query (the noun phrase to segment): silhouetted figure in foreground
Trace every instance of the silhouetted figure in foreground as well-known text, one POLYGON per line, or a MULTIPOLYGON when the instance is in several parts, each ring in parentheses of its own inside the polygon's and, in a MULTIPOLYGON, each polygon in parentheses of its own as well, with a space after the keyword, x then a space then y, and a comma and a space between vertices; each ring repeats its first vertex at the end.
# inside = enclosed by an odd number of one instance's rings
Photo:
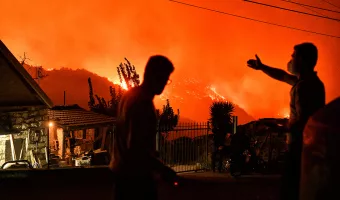
POLYGON ((245 150, 249 150, 250 148, 250 140, 248 136, 243 132, 241 131, 242 132, 238 132, 232 136, 231 145, 231 167, 230 171, 232 175, 239 175, 243 172, 245 164, 245 156, 244 154, 245 150))
POLYGON ((214 134, 213 139, 214 144, 213 148, 214 148, 211 156, 212 168, 213 172, 217 171, 216 170, 216 162, 218 162, 218 166, 217 167, 219 172, 223 171, 222 170, 222 165, 224 156, 223 153, 223 148, 225 141, 226 134, 219 132, 218 132, 214 134))
POLYGON ((290 104, 290 111, 289 128, 291 136, 291 142, 289 145, 289 152, 287 155, 285 171, 283 177, 282 199, 298 200, 301 157, 302 145, 302 134, 306 123, 310 116, 325 105, 325 90, 322 81, 318 78, 317 74, 314 70, 318 57, 318 52, 316 46, 311 43, 302 43, 294 47, 294 52, 291 59, 288 63, 287 69, 292 74, 289 74, 283 70, 270 67, 263 64, 257 55, 255 60, 248 60, 248 66, 254 69, 262 71, 274 79, 290 84, 292 88, 290 92, 291 99, 290 104))
POLYGON ((156 181, 153 175, 157 174, 170 181, 177 177, 175 172, 161 163, 156 156, 156 133, 157 121, 155 109, 153 101, 155 95, 160 95, 163 91, 169 80, 170 75, 174 70, 173 64, 165 56, 151 56, 147 63, 144 74, 144 80, 142 84, 129 90, 122 98, 118 108, 117 129, 114 135, 113 157, 110 164, 110 168, 115 172, 117 176, 115 192, 115 200, 129 200, 133 199, 146 200, 157 200, 157 194, 156 181))
POLYGON ((339 143, 340 139, 340 125, 339 121, 340 117, 340 97, 337 98, 326 105, 326 106, 315 113, 308 121, 303 133, 303 145, 301 169, 300 196, 300 200, 327 200, 340 199, 339 185, 340 175, 340 147, 339 143))

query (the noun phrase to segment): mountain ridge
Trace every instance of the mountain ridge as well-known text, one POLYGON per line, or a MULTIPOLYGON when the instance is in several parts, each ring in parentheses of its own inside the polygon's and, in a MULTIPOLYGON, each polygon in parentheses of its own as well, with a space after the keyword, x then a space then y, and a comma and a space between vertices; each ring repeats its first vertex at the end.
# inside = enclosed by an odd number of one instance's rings
MULTIPOLYGON (((77 69, 61 68, 59 69, 42 69, 42 73, 48 75, 40 79, 40 86, 56 105, 64 105, 64 90, 65 94, 66 104, 77 104, 83 108, 88 109, 89 94, 88 79, 90 77, 92 81, 93 89, 93 93, 109 101, 110 97, 109 86, 118 86, 107 78, 98 75, 85 69, 77 69)), ((165 104, 164 100, 169 99, 174 110, 180 109, 180 123, 186 123, 201 122, 208 121, 209 117, 209 106, 213 100, 226 100, 226 98, 220 96, 208 85, 195 81, 183 81, 181 82, 177 82, 167 87, 164 93, 160 96, 155 98, 156 107, 161 108, 165 104)), ((235 103, 235 115, 239 116, 239 124, 244 124, 255 119, 235 103)), ((29 73, 34 77, 36 77, 36 70, 30 70, 29 73)), ((27 70, 33 67, 25 66, 27 70)))

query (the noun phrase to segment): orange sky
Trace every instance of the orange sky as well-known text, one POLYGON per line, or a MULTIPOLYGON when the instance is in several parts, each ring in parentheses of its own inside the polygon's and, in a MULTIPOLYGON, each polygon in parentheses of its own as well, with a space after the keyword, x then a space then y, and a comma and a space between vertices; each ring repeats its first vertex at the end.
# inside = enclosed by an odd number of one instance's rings
MULTIPOLYGON (((319 48, 319 62, 316 69, 326 86, 327 102, 340 95, 340 90, 335 86, 340 84, 340 69, 338 71, 340 39, 321 36, 268 25, 172 3, 166 0, 71 0, 48 1, 38 0, 16 0, 6 1, 2 0, 1 4, 0 23, 0 37, 16 56, 22 55, 27 52, 33 64, 38 64, 48 68, 66 67, 71 68, 85 68, 100 75, 116 79, 116 66, 126 57, 137 66, 137 70, 142 74, 144 65, 149 55, 157 53, 169 56, 174 62, 176 69, 172 79, 174 81, 188 77, 196 77, 209 84, 213 84, 219 92, 241 106, 256 117, 274 116, 278 113, 283 114, 287 110, 289 99, 289 86, 270 79, 261 73, 247 68, 246 61, 256 53, 261 57, 264 63, 281 68, 286 68, 286 64, 290 58, 294 44, 306 41, 314 42, 319 48)), ((241 0, 182 0, 185 2, 258 19, 340 36, 340 23, 247 3, 241 0)), ((304 8, 277 0, 257 0, 263 2, 283 6, 307 12, 312 12, 304 8)), ((299 0, 299 2, 332 9, 337 9, 319 0, 299 0)), ((340 18, 340 14, 334 15, 323 12, 329 16, 340 18)), ((340 2, 333 1, 340 6, 340 2)))

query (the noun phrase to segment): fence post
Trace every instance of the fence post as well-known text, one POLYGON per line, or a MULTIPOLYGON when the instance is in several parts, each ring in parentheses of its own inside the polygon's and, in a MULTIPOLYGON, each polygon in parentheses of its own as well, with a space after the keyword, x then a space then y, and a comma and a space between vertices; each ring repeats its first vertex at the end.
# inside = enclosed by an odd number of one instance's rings
POLYGON ((236 134, 237 130, 238 122, 238 117, 237 116, 233 116, 232 118, 233 120, 232 124, 233 122, 233 134, 236 134))
POLYGON ((207 125, 206 140, 206 170, 208 170, 208 166, 207 168, 208 164, 209 158, 209 152, 208 154, 209 150, 209 137, 210 123, 211 122, 207 121, 207 125))
POLYGON ((156 150, 159 154, 160 152, 160 130, 159 121, 157 124, 156 140, 156 150))

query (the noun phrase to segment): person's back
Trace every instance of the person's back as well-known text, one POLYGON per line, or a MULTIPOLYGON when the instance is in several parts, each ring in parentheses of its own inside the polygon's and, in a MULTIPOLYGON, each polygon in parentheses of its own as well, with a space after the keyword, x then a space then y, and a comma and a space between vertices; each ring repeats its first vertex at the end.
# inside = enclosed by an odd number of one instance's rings
POLYGON ((304 127, 308 120, 308 118, 325 105, 325 90, 323 82, 318 77, 316 72, 312 72, 304 76, 301 76, 294 86, 292 88, 290 93, 291 99, 290 105, 291 109, 289 121, 290 129, 292 131, 297 132, 302 134, 304 127))
POLYGON ((135 87, 125 93, 120 101, 118 109, 118 114, 116 131, 114 135, 114 142, 113 151, 114 159, 110 167, 115 171, 129 175, 136 174, 146 174, 151 172, 151 166, 146 161, 148 160, 146 156, 155 154, 155 145, 156 143, 155 138, 157 121, 153 104, 152 99, 144 94, 140 87, 135 87), (142 124, 143 130, 138 126, 142 124))

